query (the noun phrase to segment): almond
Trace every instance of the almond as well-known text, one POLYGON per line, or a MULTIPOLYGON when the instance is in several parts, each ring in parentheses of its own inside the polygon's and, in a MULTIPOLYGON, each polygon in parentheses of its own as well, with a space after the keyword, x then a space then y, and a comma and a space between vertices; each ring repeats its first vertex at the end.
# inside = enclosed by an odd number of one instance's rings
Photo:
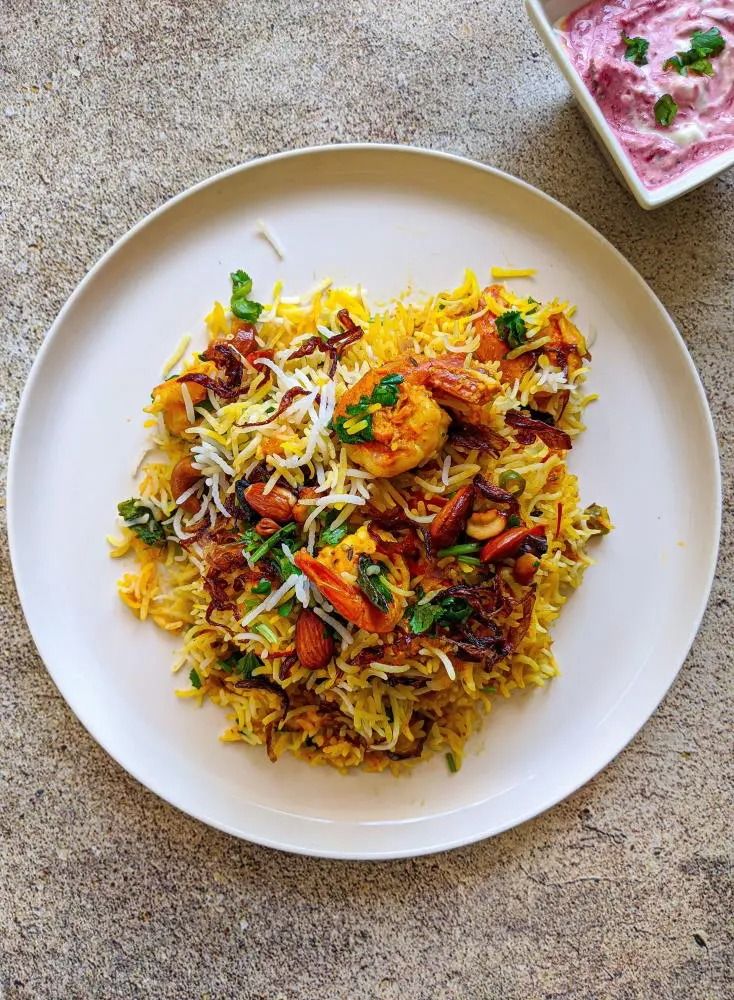
POLYGON ((432 543, 436 549, 442 549, 453 545, 461 534, 472 511, 474 500, 475 488, 472 484, 458 490, 448 503, 436 516, 430 526, 429 532, 432 543))
POLYGON ((244 496, 250 507, 263 517, 271 519, 283 525, 292 519, 293 508, 296 502, 296 496, 289 490, 280 486, 273 487, 269 493, 265 493, 266 483, 254 483, 245 490, 244 496))
POLYGON ((260 537, 265 538, 271 537, 274 533, 280 530, 280 525, 275 521, 269 518, 262 518, 257 523, 254 528, 255 531, 260 537))
POLYGON ((304 609, 300 614, 297 621, 295 632, 295 648, 301 665, 308 669, 317 669, 325 667, 331 659, 334 653, 334 641, 325 624, 312 610, 304 609))
MULTIPOLYGON (((201 471, 193 467, 191 456, 184 456, 173 468, 171 475, 171 490, 174 501, 192 487, 204 475, 201 471)), ((181 506, 186 512, 196 512, 199 508, 200 500, 192 494, 181 506)))

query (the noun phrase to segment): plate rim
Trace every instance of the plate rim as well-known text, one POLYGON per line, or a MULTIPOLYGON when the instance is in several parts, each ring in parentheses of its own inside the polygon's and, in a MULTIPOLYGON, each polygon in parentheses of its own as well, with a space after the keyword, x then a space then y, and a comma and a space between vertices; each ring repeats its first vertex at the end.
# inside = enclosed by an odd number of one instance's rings
MULTIPOLYGON (((700 375, 682 336, 666 307, 635 267, 602 233, 566 205, 519 177, 469 157, 430 148, 394 143, 351 142, 299 147, 259 157, 233 165, 182 190, 138 220, 99 257, 73 289, 48 330, 29 370, 14 419, 7 466, 7 526, 10 559, 16 590, 28 630, 46 670, 64 701, 95 742, 125 771, 156 796, 188 816, 218 830, 253 844, 304 856, 350 861, 374 861, 423 856, 473 844, 518 827, 567 799, 605 769, 637 735, 663 701, 677 677, 699 631, 709 600, 718 562, 722 514, 722 483, 720 457, 712 414, 700 375), (308 156, 362 152, 400 153, 445 161, 502 179, 525 190, 571 218, 614 255, 630 277, 651 298, 683 356, 694 383, 707 432, 706 443, 712 458, 711 471, 716 503, 711 531, 711 555, 704 587, 700 591, 692 624, 682 642, 679 662, 639 724, 620 740, 613 741, 616 748, 605 761, 582 771, 560 795, 555 791, 515 817, 488 830, 459 835, 439 843, 377 851, 311 847, 295 842, 283 831, 271 836, 248 833, 207 815, 206 807, 195 809, 178 801, 179 795, 167 793, 117 756, 86 711, 77 709, 75 697, 65 692, 42 648, 49 645, 38 640, 27 610, 31 602, 19 573, 22 546, 14 512, 21 503, 14 500, 20 430, 26 420, 32 394, 46 355, 72 307, 109 259, 142 231, 181 202, 235 174, 280 161, 308 156)), ((261 809, 277 814, 277 810, 262 805, 261 809)), ((374 820, 362 825, 374 826, 374 820)))

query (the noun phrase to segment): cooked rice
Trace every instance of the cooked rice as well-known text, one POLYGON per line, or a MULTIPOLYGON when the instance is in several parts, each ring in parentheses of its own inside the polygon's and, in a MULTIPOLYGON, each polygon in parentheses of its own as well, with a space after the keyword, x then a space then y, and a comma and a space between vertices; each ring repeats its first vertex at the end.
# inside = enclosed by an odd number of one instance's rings
MULTIPOLYGON (((185 383, 183 397, 189 428, 182 437, 169 434, 157 403, 147 407, 153 447, 141 466, 137 494, 166 532, 164 545, 146 545, 128 523, 111 543, 113 557, 132 556, 137 565, 119 580, 119 596, 137 616, 182 637, 174 667, 191 680, 177 695, 198 701, 208 698, 225 709, 229 723, 222 740, 264 745, 274 759, 287 751, 312 763, 327 763, 343 770, 360 765, 370 770, 401 769, 420 758, 400 759, 396 748, 422 745, 422 758, 437 750, 449 754, 451 771, 460 763, 465 743, 495 699, 544 684, 558 673, 549 629, 588 565, 587 542, 599 530, 579 502, 577 477, 567 471, 564 453, 549 448, 540 438, 519 447, 503 415, 518 405, 553 410, 556 397, 569 392, 558 426, 574 440, 584 428, 582 411, 594 396, 585 393, 586 366, 566 375, 541 353, 537 364, 510 385, 501 382, 499 362, 479 363, 475 356, 480 338, 474 323, 489 310, 518 309, 538 343, 550 316, 574 312, 567 302, 540 304, 507 291, 484 291, 471 271, 459 287, 416 303, 397 301, 373 313, 362 290, 323 285, 307 298, 285 298, 277 285, 257 324, 257 346, 275 352, 261 362, 273 378, 255 377, 233 401, 212 394, 195 403, 185 383), (528 631, 511 655, 495 662, 474 661, 447 654, 429 634, 421 636, 420 650, 395 663, 379 659, 385 637, 361 630, 344 620, 305 576, 292 575, 266 596, 253 595, 248 587, 235 596, 236 610, 217 611, 206 621, 210 595, 205 588, 206 540, 180 545, 194 529, 217 524, 230 516, 236 480, 248 477, 261 461, 268 467, 267 486, 316 484, 318 491, 303 529, 306 548, 313 553, 325 512, 338 512, 331 527, 347 521, 357 529, 366 503, 383 511, 398 505, 417 527, 430 525, 439 508, 430 499, 450 496, 480 473, 493 483, 511 469, 527 482, 517 512, 522 521, 545 526, 548 547, 535 577, 536 596, 528 631), (464 368, 483 373, 498 389, 489 410, 488 427, 513 443, 498 456, 445 446, 435 460, 392 479, 379 479, 354 464, 330 426, 337 399, 369 371, 408 352, 424 358, 464 354, 464 368), (321 669, 307 669, 297 661, 283 677, 283 659, 269 654, 293 649, 295 624, 300 608, 308 606, 336 633, 336 655, 321 669), (336 314, 345 309, 365 334, 341 356, 333 379, 328 376, 328 357, 318 352, 292 361, 287 356, 316 331, 328 338, 342 331, 336 314), (243 677, 221 666, 233 654, 255 653, 261 660, 251 680, 266 680, 287 694, 287 713, 271 687, 237 687, 243 677), (188 452, 204 478, 177 498, 171 491, 173 466, 188 452), (280 416, 255 428, 238 425, 267 419, 290 388, 304 390, 280 416), (366 664, 355 663, 360 652, 376 646, 375 660, 366 664), (411 501, 406 490, 417 483, 425 499, 411 501), (193 499, 197 508, 185 513, 176 503, 193 499), (293 599, 293 609, 285 616, 277 611, 293 599)), ((425 605, 441 588, 422 592, 421 575, 408 579, 389 578, 400 599, 425 605)), ((217 302, 205 320, 210 341, 228 337, 237 324, 217 302)), ((507 564, 499 570, 507 590, 517 597, 523 592, 507 564)), ((459 564, 468 584, 478 579, 475 565, 459 564)), ((509 630, 521 614, 517 607, 498 623, 509 630)), ((192 355, 183 370, 202 371, 200 356, 192 355)), ((531 271, 500 269, 497 274, 523 276, 531 271)), ((167 364, 167 370, 181 360, 178 350, 167 364)), ((438 561, 439 571, 452 561, 449 557, 438 561)))

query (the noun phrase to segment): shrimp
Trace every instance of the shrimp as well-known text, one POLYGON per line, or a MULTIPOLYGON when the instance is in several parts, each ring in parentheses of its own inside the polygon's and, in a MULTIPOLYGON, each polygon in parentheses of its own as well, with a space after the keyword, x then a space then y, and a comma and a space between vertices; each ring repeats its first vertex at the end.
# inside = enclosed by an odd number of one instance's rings
MULTIPOLYGON (((583 358, 588 356, 585 340, 573 323, 562 312, 550 316, 547 323, 537 332, 538 339, 550 336, 550 341, 538 350, 548 355, 551 361, 571 375, 581 366, 583 358)), ((507 359, 508 345, 498 334, 495 323, 497 314, 489 310, 475 322, 474 328, 480 335, 480 343, 476 353, 479 361, 499 361, 503 382, 512 383, 535 365, 539 352, 529 351, 513 359, 507 359)), ((506 304, 500 286, 490 286, 486 291, 497 303, 506 304)))
MULTIPOLYGON (((358 531, 347 537, 337 546, 323 548, 315 558, 302 548, 294 556, 295 563, 317 587, 338 613, 348 621, 369 632, 380 634, 391 632, 403 616, 406 601, 395 593, 385 612, 376 607, 355 584, 345 580, 344 576, 356 576, 358 559, 362 555, 373 555, 376 551, 376 543, 369 535, 366 526, 362 526, 358 531)), ((398 585, 406 587, 410 576, 404 561, 400 555, 393 555, 390 560, 391 574, 396 576, 398 585)))
MULTIPOLYGON (((505 359, 508 352, 508 345, 497 333, 495 322, 497 315, 490 310, 476 320, 474 324, 474 330, 480 334, 480 342, 476 354, 479 361, 499 361, 502 380, 509 384, 518 379, 535 364, 536 358, 532 351, 513 359, 505 359)), ((493 299, 501 304, 505 304, 502 294, 501 286, 490 286, 486 291, 493 299)))
POLYGON ((460 414, 466 420, 477 423, 484 423, 486 406, 497 390, 487 376, 462 367, 463 359, 455 356, 419 360, 416 356, 408 355, 368 372, 342 395, 336 406, 335 419, 348 416, 347 409, 370 397, 380 382, 390 375, 401 375, 403 380, 397 384, 397 402, 393 405, 373 404, 370 408, 372 423, 372 438, 368 442, 346 443, 349 458, 377 477, 391 478, 423 464, 433 457, 445 444, 451 419, 444 407, 460 414))
POLYGON ((569 378, 583 365, 583 359, 590 357, 585 340, 576 326, 562 312, 551 316, 547 324, 541 332, 539 336, 551 336, 550 342, 544 346, 543 350, 557 367, 565 369, 569 378))
MULTIPOLYGON (((157 413, 162 411, 165 424, 170 434, 180 437, 190 425, 182 393, 182 385, 175 379, 170 379, 160 384, 153 389, 153 402, 148 409, 150 413, 157 413)), ((207 389, 194 382, 187 383, 191 400, 193 405, 200 403, 207 397, 207 389)))

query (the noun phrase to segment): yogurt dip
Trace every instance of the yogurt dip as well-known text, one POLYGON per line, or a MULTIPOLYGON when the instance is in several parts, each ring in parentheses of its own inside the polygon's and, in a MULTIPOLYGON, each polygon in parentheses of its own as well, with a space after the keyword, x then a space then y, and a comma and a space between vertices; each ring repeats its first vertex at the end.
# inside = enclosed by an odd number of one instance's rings
POLYGON ((656 189, 709 158, 734 149, 734 0, 712 0, 694 3, 686 0, 593 0, 556 25, 572 61, 646 187, 656 189), (665 61, 691 48, 692 34, 717 28, 726 43, 722 51, 710 59, 711 76, 688 70, 682 74, 672 67, 664 69, 665 61), (656 121, 656 103, 667 94, 678 107, 669 126, 656 121), (631 46, 631 40, 646 39, 648 47, 631 46), (637 63, 625 55, 639 52, 637 63))

